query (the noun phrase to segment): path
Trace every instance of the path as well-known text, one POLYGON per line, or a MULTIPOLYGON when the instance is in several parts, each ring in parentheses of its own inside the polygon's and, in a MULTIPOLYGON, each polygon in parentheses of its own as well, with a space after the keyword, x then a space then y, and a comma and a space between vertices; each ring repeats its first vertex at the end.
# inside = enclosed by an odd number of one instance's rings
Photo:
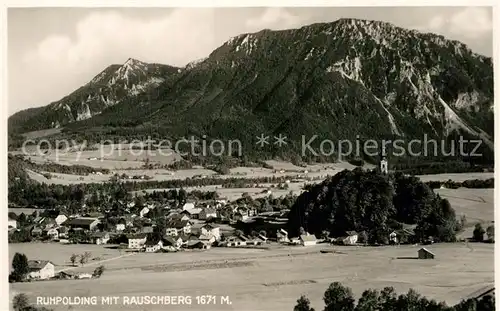
POLYGON ((63 269, 57 271, 56 273, 66 271, 75 269, 80 268, 82 268, 94 265, 100 264, 104 262, 110 261, 126 257, 138 254, 134 252, 132 253, 126 254, 115 257, 110 258, 98 261, 96 261, 86 264, 82 266, 76 266, 63 269))

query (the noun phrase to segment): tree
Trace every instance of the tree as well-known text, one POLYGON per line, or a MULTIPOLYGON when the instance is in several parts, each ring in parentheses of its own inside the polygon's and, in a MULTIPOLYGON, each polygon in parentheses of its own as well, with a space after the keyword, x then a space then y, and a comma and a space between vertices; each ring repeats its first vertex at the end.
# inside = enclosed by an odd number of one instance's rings
POLYGON ((78 255, 74 254, 73 253, 70 257, 70 262, 71 262, 73 266, 75 266, 75 262, 76 263, 78 259, 78 255))
POLYGON ((105 269, 104 266, 100 265, 102 266, 97 267, 94 271, 92 276, 95 278, 100 278, 103 273, 105 269))
POLYGON ((315 309, 310 307, 310 302, 308 298, 306 296, 302 295, 297 301, 297 305, 294 307, 294 311, 315 311, 313 310, 315 309))
POLYGON ((364 291, 358 301, 357 305, 355 309, 357 311, 366 311, 379 310, 380 308, 380 295, 378 291, 370 289, 364 291))
POLYGON ((340 282, 335 282, 330 284, 329 288, 325 291, 323 299, 325 303, 324 311, 353 311, 355 307, 355 301, 351 289, 342 285, 340 282))
POLYGON ((19 311, 25 310, 29 305, 29 301, 27 295, 22 293, 20 293, 13 297, 12 304, 14 310, 19 311))
POLYGON ((478 242, 482 242, 484 239, 485 230, 482 227, 479 223, 475 225, 475 228, 473 232, 473 237, 474 241, 478 242))
POLYGON ((13 274, 13 279, 17 281, 20 281, 24 279, 29 272, 29 268, 27 256, 25 254, 17 253, 16 253, 13 258, 12 262, 13 274))
POLYGON ((487 233, 488 239, 489 241, 494 242, 494 234, 495 232, 494 225, 490 225, 486 230, 486 235, 487 233))

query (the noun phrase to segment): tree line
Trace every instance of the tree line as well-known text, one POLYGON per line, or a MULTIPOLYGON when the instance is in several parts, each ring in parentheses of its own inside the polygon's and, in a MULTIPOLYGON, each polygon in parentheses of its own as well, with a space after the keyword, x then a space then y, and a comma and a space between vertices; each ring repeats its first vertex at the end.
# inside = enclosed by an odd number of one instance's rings
MULTIPOLYGON (((403 310, 422 311, 491 311, 495 310, 495 300, 494 296, 485 296, 479 299, 474 298, 463 300, 455 306, 448 306, 443 302, 438 302, 432 299, 428 299, 411 289, 405 294, 397 295, 393 287, 386 287, 380 291, 372 289, 365 290, 357 301, 356 301, 350 288, 341 284, 340 282, 333 282, 327 289, 324 294, 323 299, 325 305, 323 311, 399 311, 403 310)), ((298 299, 293 311, 314 311, 315 309, 311 306, 310 301, 306 296, 303 295, 298 299)))

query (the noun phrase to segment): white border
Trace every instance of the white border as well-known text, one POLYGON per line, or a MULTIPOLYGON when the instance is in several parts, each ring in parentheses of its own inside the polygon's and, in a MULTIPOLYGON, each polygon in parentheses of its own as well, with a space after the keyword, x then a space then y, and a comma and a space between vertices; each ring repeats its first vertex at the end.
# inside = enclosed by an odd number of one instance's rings
MULTIPOLYGON (((153 0, 146 1, 114 0, 101 1, 91 0, 46 0, 42 1, 30 0, 3 1, 0 15, 2 35, 0 55, 3 63, 1 74, 0 92, 3 102, 2 111, 4 131, 1 136, 0 146, 7 152, 7 73, 7 8, 52 7, 156 7, 320 7, 324 6, 335 7, 362 7, 366 6, 387 7, 462 6, 493 6, 493 52, 494 74, 494 102, 498 103, 500 91, 498 58, 500 50, 498 35, 499 19, 499 5, 497 0, 431 0, 407 1, 381 0, 377 1, 361 0, 354 1, 350 0, 310 0, 306 1, 300 0, 277 1, 263 0, 244 1, 224 0, 175 0, 171 1, 153 0)), ((3 157, 0 174, 1 178, 0 196, 4 203, 5 209, 0 226, 0 243, 3 256, 0 260, 0 284, 0 310, 9 310, 10 298, 9 294, 8 275, 10 266, 8 252, 7 231, 2 228, 7 228, 7 156, 3 157)), ((495 185, 494 196, 495 204, 500 196, 498 168, 495 164, 495 185)), ((500 274, 497 268, 500 264, 498 245, 495 245, 495 287, 500 274)), ((500 136, 500 126, 495 119, 495 137, 500 136)), ((496 203, 495 206, 495 222, 499 224, 500 214, 496 212, 496 203)), ((495 152, 495 162, 500 163, 500 153, 495 152)), ((500 109, 496 104, 494 109, 496 117, 500 113, 500 109)), ((500 302, 497 295, 496 308, 500 311, 500 302)))

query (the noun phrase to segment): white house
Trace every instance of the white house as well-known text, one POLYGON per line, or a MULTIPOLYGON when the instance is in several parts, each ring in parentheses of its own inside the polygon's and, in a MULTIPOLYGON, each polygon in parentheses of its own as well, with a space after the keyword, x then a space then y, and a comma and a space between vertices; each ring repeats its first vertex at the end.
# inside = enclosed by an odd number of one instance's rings
POLYGON ((109 233, 105 232, 96 232, 91 235, 92 242, 98 245, 105 244, 109 241, 110 237, 109 233))
POLYGON ((346 245, 354 245, 357 243, 358 237, 359 236, 357 232, 353 231, 347 231, 347 236, 343 238, 343 244, 346 245))
POLYGON ((115 230, 119 232, 125 230, 125 224, 121 223, 118 223, 117 225, 116 223, 115 230))
POLYGON ((160 240, 150 240, 152 241, 147 241, 145 244, 145 251, 148 252, 155 252, 163 248, 163 242, 160 240))
POLYGON ((13 219, 9 217, 8 220, 8 227, 11 228, 17 229, 17 220, 13 219))
POLYGON ((191 232, 191 223, 190 221, 172 220, 167 224, 166 229, 166 235, 169 236, 176 236, 182 233, 186 234, 190 234, 191 232))
POLYGON ((143 217, 149 213, 150 209, 148 207, 144 207, 143 210, 142 208, 139 214, 140 217, 143 217))
POLYGON ((63 214, 59 214, 55 219, 56 224, 59 226, 67 220, 68 218, 67 216, 63 214))
POLYGON ((209 235, 214 236, 216 240, 220 240, 221 237, 220 232, 220 228, 212 224, 205 224, 205 225, 201 227, 201 234, 204 235, 209 235))
POLYGON ((299 239, 301 244, 304 246, 307 246, 316 245, 317 241, 316 237, 314 235, 306 234, 304 235, 300 235, 299 239))
POLYGON ((191 210, 195 208, 195 207, 194 203, 186 203, 184 204, 182 209, 185 210, 191 210))
POLYGON ((389 236, 389 241, 396 244, 398 243, 397 235, 398 234, 394 231, 390 233, 389 236))
POLYGON ((54 268, 54 264, 49 261, 35 260, 29 260, 28 262, 29 272, 27 276, 30 279, 48 279, 55 276, 54 268))
POLYGON ((145 234, 135 234, 137 235, 132 235, 128 237, 128 248, 133 249, 139 249, 143 247, 146 242, 147 238, 147 235, 145 234))

